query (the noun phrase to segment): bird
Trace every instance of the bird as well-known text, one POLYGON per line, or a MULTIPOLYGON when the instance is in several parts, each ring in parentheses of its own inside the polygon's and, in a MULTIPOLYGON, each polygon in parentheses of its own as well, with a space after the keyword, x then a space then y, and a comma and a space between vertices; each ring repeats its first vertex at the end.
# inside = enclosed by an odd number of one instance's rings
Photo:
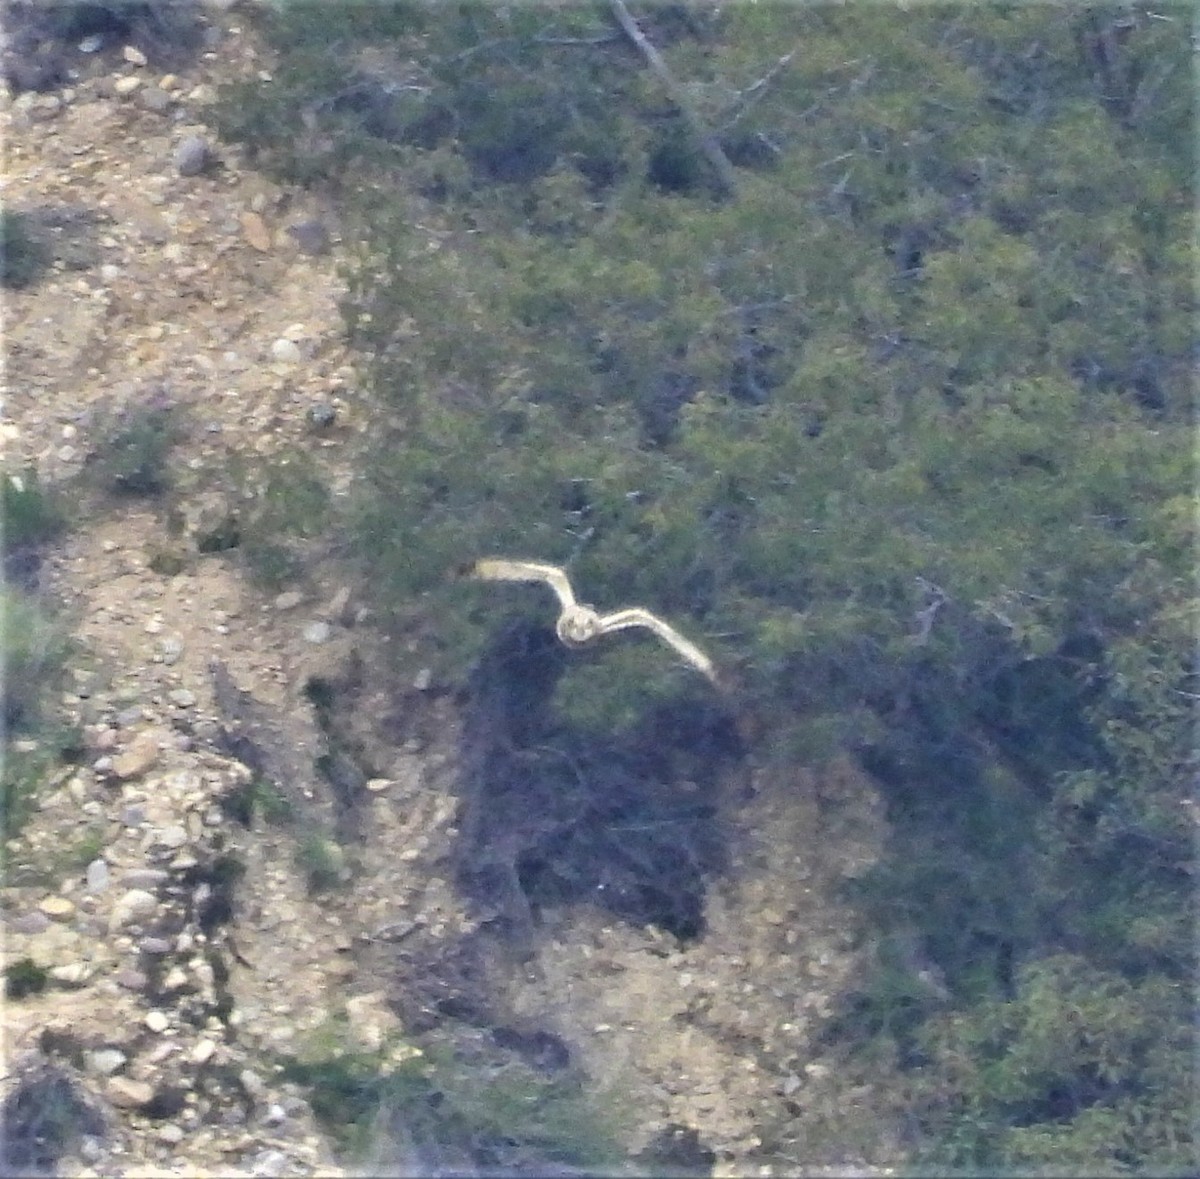
POLYGON ((563 568, 539 562, 491 557, 478 560, 465 571, 473 578, 494 581, 544 583, 552 589, 562 606, 556 625, 557 638, 568 647, 579 647, 600 636, 617 631, 638 627, 647 629, 678 652, 684 659, 714 683, 718 681, 714 665, 707 655, 663 620, 643 608, 634 607, 601 615, 591 606, 577 601, 568 577, 563 568))

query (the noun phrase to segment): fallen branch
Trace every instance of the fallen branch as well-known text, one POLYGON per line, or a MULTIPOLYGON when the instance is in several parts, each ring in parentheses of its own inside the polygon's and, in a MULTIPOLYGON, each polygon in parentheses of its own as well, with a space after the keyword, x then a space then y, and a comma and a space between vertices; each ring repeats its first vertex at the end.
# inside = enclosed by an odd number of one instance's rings
POLYGON ((720 146, 715 135, 699 116, 686 93, 671 73, 662 56, 643 34, 623 0, 609 0, 609 6, 622 30, 644 57, 686 122, 698 145, 712 166, 719 186, 724 196, 733 197, 737 191, 737 180, 732 164, 720 146))

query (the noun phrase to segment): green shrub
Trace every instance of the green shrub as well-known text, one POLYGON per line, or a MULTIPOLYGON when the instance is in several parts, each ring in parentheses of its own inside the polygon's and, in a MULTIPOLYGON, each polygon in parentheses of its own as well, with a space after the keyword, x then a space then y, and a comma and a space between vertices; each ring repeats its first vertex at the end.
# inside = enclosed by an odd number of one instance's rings
POLYGON ((182 439, 182 428, 178 411, 164 406, 145 404, 103 415, 97 423, 97 439, 91 460, 93 475, 103 491, 123 495, 148 497, 159 495, 172 484, 168 465, 171 450, 182 439))
POLYGON ((0 285, 10 289, 21 289, 34 283, 49 264, 49 251, 30 229, 27 215, 8 208, 0 208, 0 285))

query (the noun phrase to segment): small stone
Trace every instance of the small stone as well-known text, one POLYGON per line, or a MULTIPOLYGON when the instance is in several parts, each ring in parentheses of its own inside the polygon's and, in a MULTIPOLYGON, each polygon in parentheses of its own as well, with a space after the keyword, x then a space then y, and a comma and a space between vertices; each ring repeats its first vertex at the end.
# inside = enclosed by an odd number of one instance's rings
POLYGON ((127 96, 131 94, 142 85, 142 78, 133 75, 120 78, 116 81, 113 88, 116 94, 120 96, 127 96))
POLYGON ((110 917, 109 928, 111 932, 149 916, 158 909, 158 900, 152 893, 139 889, 131 889, 122 895, 114 907, 110 917))
POLYGON ((115 1072, 125 1064, 128 1058, 124 1052, 114 1048, 93 1050, 87 1054, 86 1060, 88 1069, 94 1073, 106 1076, 115 1072))
POLYGON ((180 81, 177 75, 169 73, 162 76, 158 84, 160 88, 164 91, 170 92, 176 90, 180 87, 180 81))
POLYGON ((372 778, 367 781, 365 785, 367 790, 373 793, 379 793, 389 788, 392 784, 391 780, 386 778, 372 778))
POLYGON ((68 922, 76 911, 76 906, 69 899, 58 896, 53 896, 47 898, 40 903, 38 907, 41 912, 53 921, 62 922, 68 922))
POLYGON ((188 985, 188 976, 181 966, 173 966, 167 973, 162 982, 163 991, 174 992, 182 989, 188 985))
POLYGON ((176 169, 181 176, 190 177, 198 175, 204 171, 211 159, 211 150, 206 138, 193 134, 182 140, 175 150, 174 161, 176 169))
POLYGON ((139 49, 132 45, 124 45, 122 52, 122 57, 127 62, 139 66, 144 66, 148 64, 148 60, 145 54, 139 49))
POLYGON ((247 1095, 254 1099, 260 1099, 267 1093, 266 1084, 256 1073, 249 1069, 244 1069, 239 1074, 239 1080, 247 1095))
POLYGON ((109 874, 107 862, 102 858, 98 858, 87 865, 85 877, 87 891, 95 896, 107 890, 109 882, 109 874))
POLYGON ((75 962, 53 967, 48 970, 49 976, 57 982, 68 987, 79 987, 86 983, 92 976, 94 972, 92 967, 83 962, 75 962))
POLYGON ((163 1011, 155 1009, 147 1013, 143 1021, 146 1027, 153 1032, 160 1034, 166 1031, 170 1023, 169 1019, 163 1011))
POLYGON ((417 674, 413 682, 413 686, 415 690, 423 692, 428 691, 432 683, 432 670, 429 668, 422 668, 417 674))
POLYGON ((142 775, 152 767, 158 759, 159 753, 156 740, 141 736, 135 740, 126 751, 113 759, 112 768, 115 775, 123 781, 142 775))
POLYGON ((326 429, 333 425, 337 416, 337 407, 328 402, 318 402, 309 408, 307 412, 307 419, 314 428, 321 429, 326 429))
POLYGON ((197 701, 196 695, 191 691, 185 688, 172 689, 168 694, 168 698, 170 702, 181 708, 189 708, 194 706, 197 701))
POLYGON ((271 354, 276 361, 284 363, 296 363, 303 359, 301 350, 295 342, 289 339, 281 337, 273 342, 271 346, 271 354))
POLYGON ((184 642, 181 636, 171 635, 159 640, 159 654, 164 665, 170 666, 176 663, 184 651, 184 642))
POLYGON ((151 955, 161 955, 170 953, 173 947, 170 939, 154 936, 149 936, 144 938, 138 943, 138 947, 141 952, 151 955))
POLYGON ((328 641, 331 634, 331 628, 328 623, 321 621, 316 621, 307 625, 303 631, 303 637, 306 642, 316 645, 322 644, 328 641))
POLYGON ((122 874, 121 883, 126 887, 132 889, 147 889, 156 887, 166 882, 169 878, 169 873, 163 869, 155 868, 134 868, 125 870, 122 874))
POLYGON ((148 1105, 154 1099, 154 1089, 149 1083, 125 1077, 111 1077, 106 1086, 107 1095, 114 1105, 123 1108, 136 1108, 148 1105))
POLYGON ((132 969, 124 969, 116 973, 113 977, 118 986, 133 992, 141 992, 148 986, 149 980, 147 975, 142 972, 132 969))
POLYGON ((257 212, 244 212, 239 219, 245 239, 254 249, 260 252, 267 252, 271 249, 272 241, 270 233, 262 217, 257 212))
POLYGON ((172 103, 172 98, 167 92, 157 86, 152 86, 144 89, 139 96, 140 105, 145 109, 155 113, 165 113, 170 107, 172 103))
POLYGON ((185 1136, 185 1132, 183 1128, 177 1124, 173 1123, 167 1123, 159 1127, 157 1134, 159 1140, 169 1145, 177 1145, 182 1142, 185 1136))
POLYGON ((82 53, 90 55, 95 53, 102 49, 105 43, 105 37, 101 34, 94 34, 84 38, 79 42, 77 48, 82 53))
POLYGON ((304 599, 303 594, 298 591, 293 590, 279 594, 274 600, 273 604, 275 609, 281 611, 291 610, 300 604, 304 599))
POLYGON ((188 842, 189 836, 186 828, 180 825, 169 825, 156 833, 155 840, 156 844, 172 849, 180 848, 188 842))
POLYGON ((262 1151, 254 1160, 251 1170, 252 1175, 265 1177, 265 1179, 277 1179, 284 1174, 288 1164, 287 1156, 281 1151, 276 1149, 262 1151))
POLYGON ((272 1103, 263 1115, 262 1120, 263 1124, 269 1126, 274 1126, 279 1125, 286 1121, 288 1117, 287 1111, 279 1103, 272 1103))
POLYGON ((301 253, 312 256, 322 255, 328 252, 330 245, 330 234, 325 225, 317 219, 310 219, 293 224, 286 230, 296 243, 297 247, 301 253))
POLYGON ((190 1055, 193 1063, 198 1064, 204 1064, 214 1055, 217 1050, 217 1044, 211 1039, 205 1038, 198 1041, 193 1048, 190 1055))
POLYGON ((9 924, 13 932, 26 935, 36 935, 45 931, 50 925, 50 920, 43 912, 31 912, 12 917, 9 924))

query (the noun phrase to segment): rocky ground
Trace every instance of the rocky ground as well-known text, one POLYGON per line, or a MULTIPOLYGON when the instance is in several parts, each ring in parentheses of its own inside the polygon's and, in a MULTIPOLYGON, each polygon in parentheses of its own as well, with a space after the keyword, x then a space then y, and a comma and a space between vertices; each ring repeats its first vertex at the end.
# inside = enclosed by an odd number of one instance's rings
MULTIPOLYGON (((212 7, 205 49, 192 61, 165 73, 135 46, 113 45, 91 54, 64 86, 10 98, 4 111, 4 204, 36 214, 56 241, 57 261, 46 282, 5 296, 4 468, 65 485, 88 466, 102 415, 157 399, 185 410, 191 428, 172 453, 177 530, 160 504, 133 498, 102 502, 45 557, 40 589, 63 605, 81 649, 63 705, 85 734, 86 757, 48 783, 38 812, 8 847, 9 876, 1 894, 5 967, 29 958, 50 973, 46 990, 6 1002, 5 1092, 67 1076, 87 1101, 65 1174, 343 1174, 303 1089, 279 1075, 278 1056, 302 1051, 336 1024, 346 1043, 394 1063, 421 1052, 420 1003, 405 991, 415 954, 466 942, 479 928, 445 869, 457 831, 455 706, 413 665, 409 691, 359 697, 364 723, 408 709, 405 740, 377 742, 382 772, 360 791, 353 886, 314 895, 296 849, 302 833, 231 806, 261 770, 291 766, 291 801, 308 824, 334 810, 311 766, 325 739, 305 687, 315 676, 338 682, 379 643, 352 590, 330 567, 298 591, 275 595, 256 588, 230 553, 196 551, 205 519, 230 507, 210 480, 235 459, 304 454, 338 495, 352 483, 356 433, 369 421, 340 332, 337 212, 265 180, 215 138, 205 118, 222 80, 244 71, 270 72, 234 5, 212 7)), ((848 766, 828 780, 761 767, 728 807, 731 867, 708 893, 706 936, 687 945, 583 906, 547 918, 528 969, 488 966, 491 1003, 509 1025, 550 1029, 593 1088, 636 1113, 626 1146, 632 1156, 663 1136, 693 1130, 718 1175, 817 1166, 852 1172, 866 1163, 853 1138, 869 1094, 845 1094, 814 1036, 857 967, 848 913, 831 899, 835 884, 870 863, 880 834, 873 794, 848 766), (796 1155, 763 1152, 763 1128, 792 1122, 796 1155)))

